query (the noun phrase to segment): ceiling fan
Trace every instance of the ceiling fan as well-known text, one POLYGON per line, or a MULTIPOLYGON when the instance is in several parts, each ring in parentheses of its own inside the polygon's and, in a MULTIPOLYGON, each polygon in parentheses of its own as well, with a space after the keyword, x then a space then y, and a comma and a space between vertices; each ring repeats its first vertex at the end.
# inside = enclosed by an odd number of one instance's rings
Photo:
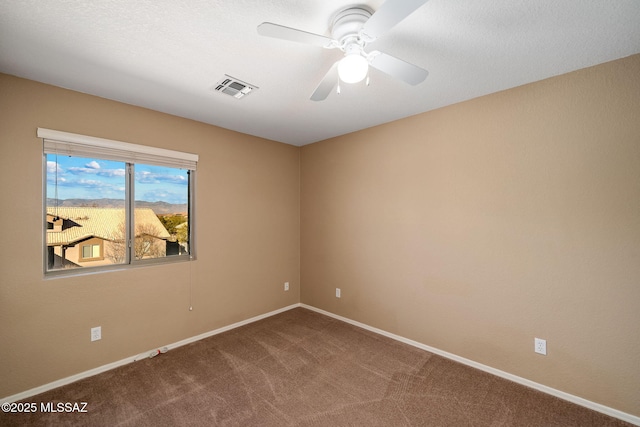
POLYGON ((368 78, 368 71, 370 66, 412 85, 416 85, 424 81, 428 74, 426 70, 387 54, 377 51, 365 52, 367 45, 410 15, 429 0, 387 0, 375 13, 368 7, 363 5, 348 8, 339 12, 334 19, 331 30, 332 38, 268 22, 261 23, 257 28, 259 35, 314 45, 330 49, 337 48, 344 52, 344 57, 333 64, 313 93, 310 99, 314 101, 324 100, 338 83, 339 92, 339 80, 346 83, 356 83, 368 78))

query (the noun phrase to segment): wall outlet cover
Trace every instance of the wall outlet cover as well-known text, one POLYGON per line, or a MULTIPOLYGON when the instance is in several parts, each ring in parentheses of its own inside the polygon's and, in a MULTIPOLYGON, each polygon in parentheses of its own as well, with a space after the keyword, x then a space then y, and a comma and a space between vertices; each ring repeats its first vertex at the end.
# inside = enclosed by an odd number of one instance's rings
POLYGON ((538 338, 534 338, 534 351, 539 354, 546 355, 547 353, 546 344, 546 340, 538 338))
POLYGON ((91 328, 91 341, 96 341, 101 339, 101 327, 99 326, 100 327, 95 327, 91 328))

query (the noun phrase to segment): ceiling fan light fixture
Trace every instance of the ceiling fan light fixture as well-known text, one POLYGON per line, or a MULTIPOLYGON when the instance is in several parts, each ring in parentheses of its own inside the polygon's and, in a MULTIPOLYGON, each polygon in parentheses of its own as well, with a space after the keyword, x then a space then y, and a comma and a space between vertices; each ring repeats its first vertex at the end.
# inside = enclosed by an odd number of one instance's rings
POLYGON ((353 54, 348 54, 338 62, 338 73, 340 80, 346 83, 356 83, 362 81, 368 74, 368 60, 358 53, 351 53, 353 54))

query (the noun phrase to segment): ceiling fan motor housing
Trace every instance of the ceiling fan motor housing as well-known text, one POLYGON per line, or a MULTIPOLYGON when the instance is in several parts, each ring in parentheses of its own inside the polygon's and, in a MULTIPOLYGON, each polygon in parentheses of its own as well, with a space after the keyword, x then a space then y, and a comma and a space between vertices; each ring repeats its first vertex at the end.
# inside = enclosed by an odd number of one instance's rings
POLYGON ((334 19, 331 32, 333 39, 339 41, 343 47, 344 46, 350 43, 358 42, 362 45, 362 41, 359 40, 359 32, 367 20, 372 16, 373 12, 371 9, 365 6, 358 6, 341 11, 334 19))

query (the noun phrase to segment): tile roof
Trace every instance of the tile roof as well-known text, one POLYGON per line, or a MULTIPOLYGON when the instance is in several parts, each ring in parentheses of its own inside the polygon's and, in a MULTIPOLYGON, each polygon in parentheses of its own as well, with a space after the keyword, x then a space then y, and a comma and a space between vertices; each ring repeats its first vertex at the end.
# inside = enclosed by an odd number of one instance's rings
MULTIPOLYGON (((58 232, 47 230, 47 245, 54 246, 76 242, 93 236, 108 240, 112 240, 121 233, 120 229, 125 219, 125 211, 121 208, 70 207, 47 207, 47 215, 56 215, 63 219, 71 220, 80 226, 73 226, 58 232)), ((151 208, 135 208, 135 220, 136 226, 149 224, 158 230, 157 237, 165 239, 171 236, 151 208)))

